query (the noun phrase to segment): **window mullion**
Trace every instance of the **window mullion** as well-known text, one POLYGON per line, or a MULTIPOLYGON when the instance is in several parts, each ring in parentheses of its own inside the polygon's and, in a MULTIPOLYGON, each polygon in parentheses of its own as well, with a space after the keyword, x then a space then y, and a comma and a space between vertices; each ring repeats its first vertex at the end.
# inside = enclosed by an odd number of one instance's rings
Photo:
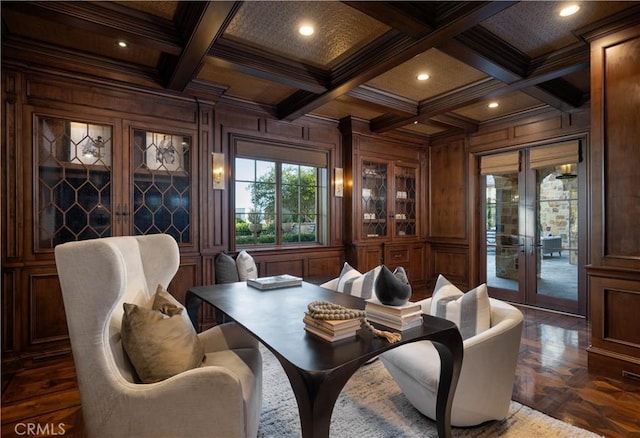
POLYGON ((276 202, 274 215, 276 240, 277 245, 283 245, 282 222, 282 163, 277 161, 276 166, 276 179, 275 198, 276 202))

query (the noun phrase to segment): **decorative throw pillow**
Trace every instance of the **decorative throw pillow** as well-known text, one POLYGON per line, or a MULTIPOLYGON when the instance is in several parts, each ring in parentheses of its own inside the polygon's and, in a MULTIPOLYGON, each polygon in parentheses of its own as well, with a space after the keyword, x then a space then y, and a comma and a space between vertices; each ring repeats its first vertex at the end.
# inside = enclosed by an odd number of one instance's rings
POLYGON ((121 336, 124 349, 135 369, 138 376, 143 383, 151 383, 160 381, 180 373, 197 367, 202 363, 204 356, 204 349, 190 321, 183 315, 185 311, 183 307, 173 305, 161 294, 155 294, 158 301, 158 307, 166 309, 167 313, 153 309, 149 309, 128 303, 123 303, 124 311, 121 329, 121 336))
POLYGON ((490 328, 490 304, 486 284, 481 285, 465 293, 464 293, 450 282, 443 276, 439 275, 435 286, 430 308, 430 315, 444 318, 454 322, 458 327, 464 340, 476 335, 490 328))
POLYGON ((223 252, 221 252, 216 256, 215 261, 215 280, 217 284, 229 283, 236 282, 240 281, 236 261, 229 255, 223 252))
POLYGON ((244 250, 242 250, 238 255, 236 259, 237 270, 238 270, 239 281, 245 281, 249 279, 257 279, 257 267, 253 258, 253 257, 244 250))
POLYGON ((185 308, 167 291, 159 284, 157 287, 156 292, 152 306, 152 309, 159 311, 164 314, 170 316, 181 315, 189 325, 193 325, 185 308))
POLYGON ((338 279, 338 283, 336 290, 340 292, 361 297, 365 299, 371 298, 374 294, 376 277, 378 276, 383 266, 381 265, 363 274, 362 274, 346 262, 345 263, 338 279))
POLYGON ((184 309, 177 301, 169 292, 165 290, 163 286, 159 284, 157 287, 156 291, 152 305, 152 309, 159 311, 164 314, 170 316, 177 315, 182 313, 184 309))
POLYGON ((393 306, 401 306, 408 302, 412 292, 411 287, 408 282, 407 276, 403 268, 399 267, 392 273, 386 266, 382 265, 380 272, 375 281, 374 285, 375 295, 382 304, 393 306))

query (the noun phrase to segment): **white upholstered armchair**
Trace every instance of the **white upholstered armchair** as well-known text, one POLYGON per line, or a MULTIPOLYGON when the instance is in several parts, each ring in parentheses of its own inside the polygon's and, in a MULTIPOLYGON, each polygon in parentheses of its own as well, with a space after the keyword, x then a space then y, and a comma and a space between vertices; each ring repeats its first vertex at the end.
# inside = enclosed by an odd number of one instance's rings
POLYGON ((86 433, 93 437, 256 437, 262 401, 262 361, 257 342, 240 327, 232 323, 217 326, 197 335, 204 349, 204 359, 199 366, 155 383, 137 384, 134 369, 123 349, 120 333, 124 302, 149 308, 158 284, 166 288, 177 271, 179 263, 178 245, 170 235, 158 235, 115 237, 67 243, 55 247, 55 253, 79 387, 86 433))
MULTIPOLYGON (((463 341, 464 353, 462 368, 452 406, 451 425, 460 427, 473 426, 487 421, 504 419, 507 415, 512 394, 521 336, 523 321, 522 313, 512 305, 495 299, 490 299, 491 317, 491 328, 463 341)), ((440 369, 440 357, 430 341, 421 341, 402 346, 382 354, 380 358, 409 401, 421 412, 430 418, 435 419, 436 398, 440 369)), ((424 314, 430 312, 431 298, 421 301, 424 314)))

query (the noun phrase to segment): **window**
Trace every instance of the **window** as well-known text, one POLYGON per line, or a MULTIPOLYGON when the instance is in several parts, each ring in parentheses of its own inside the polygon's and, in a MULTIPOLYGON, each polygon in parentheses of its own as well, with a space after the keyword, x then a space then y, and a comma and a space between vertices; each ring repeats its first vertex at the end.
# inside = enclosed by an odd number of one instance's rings
POLYGON ((235 194, 234 221, 236 247, 260 245, 266 246, 308 244, 324 244, 326 239, 327 173, 327 160, 326 153, 303 149, 294 149, 276 145, 259 145, 242 142, 237 142, 234 166, 235 194))

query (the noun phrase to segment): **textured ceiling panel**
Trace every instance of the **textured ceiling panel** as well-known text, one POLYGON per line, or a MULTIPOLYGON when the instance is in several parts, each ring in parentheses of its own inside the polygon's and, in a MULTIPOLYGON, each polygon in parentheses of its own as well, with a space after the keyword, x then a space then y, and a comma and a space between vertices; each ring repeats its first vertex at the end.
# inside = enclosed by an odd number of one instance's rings
POLYGON ((205 63, 200 71, 198 75, 198 79, 204 81, 213 83, 228 88, 223 95, 230 96, 267 105, 274 105, 290 95, 296 90, 293 88, 254 77, 229 69, 205 63))
POLYGON ((545 106, 542 102, 521 92, 514 92, 498 98, 486 100, 454 111, 457 114, 480 122, 484 122, 496 118, 513 114, 532 108, 545 106), (488 108, 487 104, 494 101, 499 103, 499 107, 495 108, 488 108))
POLYGON ((375 78, 367 83, 369 86, 407 98, 419 101, 450 91, 454 89, 477 81, 487 76, 483 73, 451 57, 436 49, 431 49, 375 78), (427 81, 419 81, 416 76, 421 73, 426 73, 431 76, 427 81))
POLYGON ((330 67, 343 57, 364 46, 387 31, 388 27, 354 9, 337 2, 309 2, 287 1, 282 2, 270 1, 254 1, 243 4, 227 28, 224 36, 238 40, 256 47, 261 47, 268 51, 325 68, 330 67), (312 24, 315 28, 315 34, 305 37, 299 34, 298 27, 304 23, 312 24))
POLYGON ((616 1, 602 2, 583 1, 579 2, 580 10, 574 15, 567 17, 559 17, 559 10, 568 4, 558 1, 522 1, 513 6, 483 22, 482 26, 529 56, 534 58, 581 41, 570 32, 593 22, 638 3, 636 2, 620 2, 616 1))
POLYGON ((318 108, 311 113, 313 114, 338 120, 350 115, 360 119, 369 120, 380 116, 386 113, 387 111, 384 107, 355 99, 348 96, 342 96, 318 108))
POLYGON ((161 55, 159 51, 144 47, 140 47, 133 45, 123 49, 117 45, 119 35, 115 32, 111 37, 43 19, 39 17, 27 16, 13 10, 2 10, 2 19, 11 22, 10 31, 14 34, 66 48, 72 48, 85 53, 131 63, 148 67, 156 67, 161 55))
POLYGON ((143 1, 139 0, 133 1, 121 1, 115 2, 127 7, 134 9, 159 17, 169 20, 173 20, 178 3, 178 1, 143 1))

